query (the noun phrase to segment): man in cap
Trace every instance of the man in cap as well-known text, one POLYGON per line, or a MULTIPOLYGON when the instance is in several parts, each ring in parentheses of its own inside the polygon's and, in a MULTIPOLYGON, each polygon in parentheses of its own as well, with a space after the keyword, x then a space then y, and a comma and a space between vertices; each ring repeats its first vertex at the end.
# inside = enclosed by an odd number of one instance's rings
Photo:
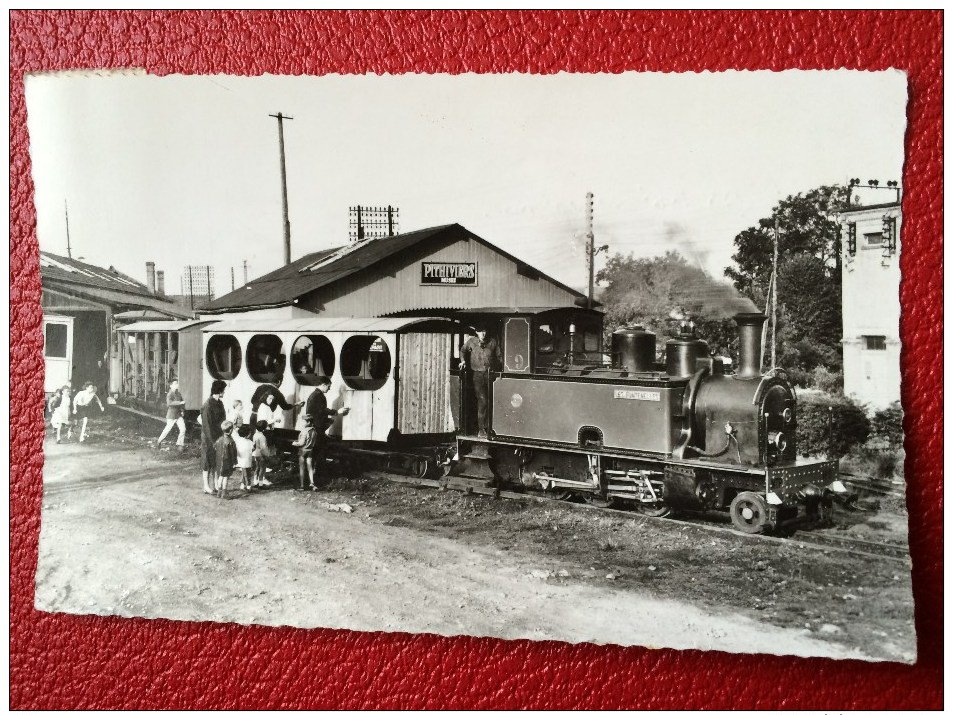
POLYGON ((460 369, 463 370, 469 367, 472 372, 473 389, 477 402, 478 436, 485 439, 488 435, 488 424, 490 372, 500 370, 502 363, 499 346, 495 338, 488 338, 486 327, 481 325, 470 328, 474 334, 467 339, 461 351, 460 369))

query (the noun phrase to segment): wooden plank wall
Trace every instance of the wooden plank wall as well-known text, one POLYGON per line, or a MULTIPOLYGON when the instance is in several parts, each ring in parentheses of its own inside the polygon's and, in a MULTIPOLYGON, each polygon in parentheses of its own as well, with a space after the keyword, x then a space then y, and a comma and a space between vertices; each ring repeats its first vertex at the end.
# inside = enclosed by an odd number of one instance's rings
POLYGON ((453 338, 452 334, 422 333, 401 334, 400 341, 398 400, 398 428, 402 434, 449 433, 455 429, 451 406, 449 365, 453 338))

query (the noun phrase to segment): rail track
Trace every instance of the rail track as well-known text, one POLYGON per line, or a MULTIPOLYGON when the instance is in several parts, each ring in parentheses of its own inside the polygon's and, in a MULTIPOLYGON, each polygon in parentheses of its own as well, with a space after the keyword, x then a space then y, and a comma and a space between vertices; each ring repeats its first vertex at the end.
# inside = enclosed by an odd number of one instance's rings
MULTIPOLYGON (((908 564, 910 559, 907 547, 855 539, 838 535, 822 534, 813 531, 797 532, 788 536, 743 534, 726 524, 708 523, 686 518, 657 518, 629 511, 611 510, 611 515, 657 524, 662 528, 680 528, 687 525, 697 530, 713 532, 742 539, 759 540, 776 547, 783 542, 799 547, 825 552, 833 551, 908 564)), ((563 501, 554 496, 512 491, 485 485, 476 480, 453 478, 439 480, 382 472, 376 473, 394 483, 437 489, 447 489, 502 499, 539 502, 552 504, 558 502, 575 509, 592 510, 606 513, 605 507, 591 504, 563 501)))

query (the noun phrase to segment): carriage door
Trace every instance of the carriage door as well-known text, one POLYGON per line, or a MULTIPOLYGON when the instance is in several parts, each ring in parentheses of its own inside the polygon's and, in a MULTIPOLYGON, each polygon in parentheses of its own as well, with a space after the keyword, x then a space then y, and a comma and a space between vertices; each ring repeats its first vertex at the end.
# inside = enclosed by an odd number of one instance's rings
POLYGON ((448 368, 454 336, 448 333, 407 333, 400 336, 399 347, 398 422, 397 427, 402 434, 440 434, 454 431, 454 422, 451 410, 450 378, 448 368))
MULTIPOLYGON (((341 435, 344 440, 359 440, 386 441, 394 424, 395 383, 393 379, 392 358, 395 336, 389 333, 383 336, 371 335, 353 335, 347 338, 342 346, 339 360, 341 377, 348 391, 345 402, 352 412, 341 421, 341 435)), ((329 406, 338 406, 331 400, 329 394, 329 406)))
POLYGON ((65 316, 45 316, 43 320, 44 330, 44 354, 45 368, 44 391, 49 394, 71 382, 72 370, 73 340, 73 318, 65 316))

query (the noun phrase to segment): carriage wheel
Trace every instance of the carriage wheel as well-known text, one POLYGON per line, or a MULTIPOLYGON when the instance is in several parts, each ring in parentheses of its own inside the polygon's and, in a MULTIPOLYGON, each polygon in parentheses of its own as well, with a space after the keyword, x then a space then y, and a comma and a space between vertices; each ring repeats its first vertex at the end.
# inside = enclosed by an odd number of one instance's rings
POLYGON ((414 475, 418 478, 424 478, 427 474, 429 467, 429 460, 426 458, 418 458, 413 460, 412 465, 414 475))
POLYGON ((652 502, 646 503, 637 501, 635 505, 636 511, 645 516, 656 518, 663 518, 669 516, 672 512, 671 507, 661 502, 652 502))
POLYGON ((730 515, 733 525, 739 530, 745 533, 754 534, 763 533, 768 526, 768 508, 765 499, 759 494, 752 492, 740 492, 732 501, 730 507, 730 515))

